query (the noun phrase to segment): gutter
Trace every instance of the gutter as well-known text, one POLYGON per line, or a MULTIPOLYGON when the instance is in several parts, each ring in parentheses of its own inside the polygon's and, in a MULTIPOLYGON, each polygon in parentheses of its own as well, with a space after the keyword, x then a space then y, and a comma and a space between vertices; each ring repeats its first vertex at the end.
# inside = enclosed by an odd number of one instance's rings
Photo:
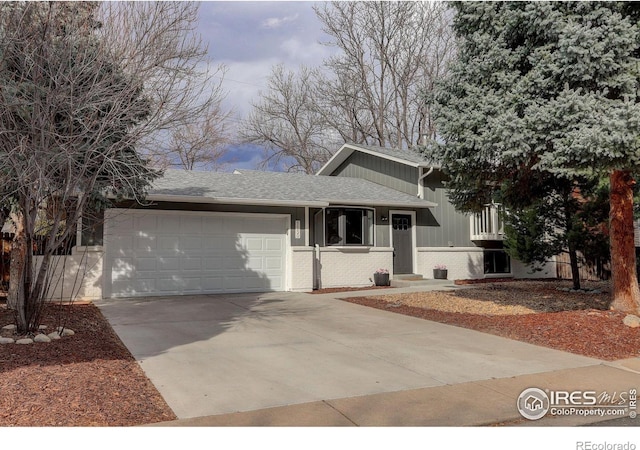
POLYGON ((284 200, 255 199, 235 198, 193 197, 195 196, 158 194, 150 194, 145 197, 145 200, 153 201, 174 202, 194 203, 213 204, 257 205, 266 206, 313 207, 324 207, 329 206, 329 203, 324 201, 306 201, 284 200))

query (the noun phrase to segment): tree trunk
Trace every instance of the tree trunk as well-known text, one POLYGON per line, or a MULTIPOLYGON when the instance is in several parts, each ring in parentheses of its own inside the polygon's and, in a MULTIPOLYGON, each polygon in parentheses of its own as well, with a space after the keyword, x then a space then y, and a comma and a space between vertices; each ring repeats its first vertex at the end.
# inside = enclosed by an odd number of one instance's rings
POLYGON ((7 304, 8 308, 14 311, 14 316, 19 333, 25 332, 27 327, 26 306, 25 299, 24 280, 26 261, 26 249, 27 244, 23 218, 21 214, 12 214, 12 218, 15 228, 15 232, 11 252, 9 293, 8 294, 7 304))
POLYGON ((569 252, 570 264, 572 276, 573 289, 577 290, 581 289, 580 276, 578 261, 577 253, 575 247, 569 242, 569 252))
POLYGON ((568 250, 570 261, 570 265, 572 276, 573 289, 577 290, 581 288, 579 267, 575 239, 572 238, 572 232, 575 213, 575 208, 573 207, 571 198, 572 190, 570 190, 565 194, 564 209, 565 227, 566 231, 565 232, 568 238, 567 241, 568 250))
POLYGON ((614 170, 610 175, 610 236, 611 262, 613 286, 611 309, 633 313, 640 313, 640 294, 636 272, 636 263, 634 237, 633 210, 633 187, 635 183, 629 171, 614 170))

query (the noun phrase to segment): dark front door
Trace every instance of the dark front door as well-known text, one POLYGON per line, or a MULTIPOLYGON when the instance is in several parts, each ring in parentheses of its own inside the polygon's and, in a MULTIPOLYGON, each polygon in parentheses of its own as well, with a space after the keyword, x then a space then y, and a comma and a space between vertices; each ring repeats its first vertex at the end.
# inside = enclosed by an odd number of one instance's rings
POLYGON ((413 247, 412 238, 412 230, 411 215, 397 214, 392 214, 392 239, 394 250, 394 273, 401 274, 408 274, 413 273, 413 258, 412 251, 413 247))

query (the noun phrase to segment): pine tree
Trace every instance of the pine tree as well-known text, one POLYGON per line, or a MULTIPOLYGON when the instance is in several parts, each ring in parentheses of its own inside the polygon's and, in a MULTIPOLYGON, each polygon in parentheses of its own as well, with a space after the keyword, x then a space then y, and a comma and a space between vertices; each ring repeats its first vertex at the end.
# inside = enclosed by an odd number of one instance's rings
POLYGON ((470 210, 490 201, 496 191, 523 173, 529 174, 534 182, 546 179, 563 180, 570 185, 580 178, 595 179, 605 176, 610 179, 610 240, 613 282, 613 309, 640 312, 640 295, 635 270, 635 254, 633 236, 633 172, 640 164, 640 104, 638 95, 640 38, 637 4, 616 2, 466 2, 455 4, 454 30, 458 38, 458 55, 435 100, 438 126, 444 143, 436 150, 445 171, 450 175, 450 198, 460 209, 470 210))

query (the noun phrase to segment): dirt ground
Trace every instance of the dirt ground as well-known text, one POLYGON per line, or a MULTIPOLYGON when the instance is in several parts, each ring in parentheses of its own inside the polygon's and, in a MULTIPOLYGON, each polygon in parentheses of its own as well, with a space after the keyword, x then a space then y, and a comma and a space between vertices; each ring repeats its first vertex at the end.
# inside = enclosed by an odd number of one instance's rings
MULTIPOLYGON (((60 323, 73 330, 75 334, 50 343, 36 343, 29 345, 5 344, 0 349, 0 426, 130 426, 172 420, 175 416, 96 307, 89 305, 48 306, 43 323, 48 326, 47 332, 60 323)), ((609 311, 609 287, 607 283, 587 284, 589 288, 598 289, 601 293, 573 293, 561 291, 557 287, 568 287, 568 283, 519 281, 501 283, 473 285, 457 291, 408 294, 394 294, 392 288, 386 295, 345 299, 350 302, 477 330, 531 343, 606 360, 616 360, 640 355, 640 328, 633 329, 621 324, 625 314, 609 311)), ((12 313, 0 302, 0 327, 13 323, 12 313)), ((0 336, 11 337, 13 331, 2 330, 0 336)))

